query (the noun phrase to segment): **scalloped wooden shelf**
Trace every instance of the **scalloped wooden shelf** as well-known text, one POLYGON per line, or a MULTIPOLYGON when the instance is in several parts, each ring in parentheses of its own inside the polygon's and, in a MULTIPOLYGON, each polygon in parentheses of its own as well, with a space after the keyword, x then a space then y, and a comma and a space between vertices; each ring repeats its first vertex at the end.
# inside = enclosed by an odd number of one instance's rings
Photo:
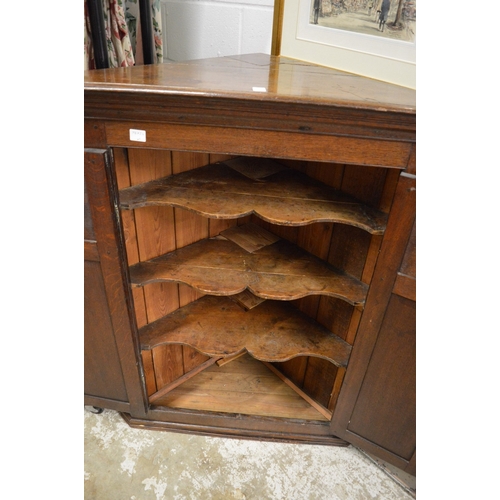
POLYGON ((293 226, 299 226, 319 222, 333 222, 346 224, 361 228, 372 234, 384 234, 387 219, 387 215, 363 204, 348 195, 327 186, 303 174, 267 159, 264 167, 274 163, 276 168, 259 168, 262 159, 248 159, 244 160, 237 159, 205 166, 200 168, 120 190, 120 209, 133 209, 154 205, 165 205, 186 209, 207 217, 222 219, 232 219, 253 214, 273 224, 293 226), (254 170, 258 175, 251 175, 254 170))
POLYGON ((211 357, 231 356, 246 350, 253 357, 261 361, 272 362, 282 362, 301 355, 323 358, 340 367, 346 367, 352 349, 349 344, 307 316, 290 304, 285 302, 266 301, 247 312, 229 298, 223 297, 205 296, 144 327, 139 330, 141 349, 148 350, 163 344, 186 344, 211 357))
POLYGON ((356 306, 364 304, 368 288, 364 283, 330 266, 320 259, 285 240, 281 240, 250 253, 232 241, 217 239, 207 239, 193 244, 154 259, 136 264, 130 267, 130 277, 132 285, 141 286, 156 282, 176 282, 186 284, 204 294, 223 296, 234 295, 247 289, 260 298, 279 300, 292 300, 311 295, 326 295, 336 297, 356 306))

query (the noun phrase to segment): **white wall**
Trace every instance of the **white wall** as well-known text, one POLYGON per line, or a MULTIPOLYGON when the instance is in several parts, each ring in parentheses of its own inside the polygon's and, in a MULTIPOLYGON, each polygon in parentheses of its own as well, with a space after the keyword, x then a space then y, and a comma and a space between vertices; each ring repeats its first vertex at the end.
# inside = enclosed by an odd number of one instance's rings
POLYGON ((162 0, 162 22, 164 46, 164 59, 176 61, 231 55, 254 53, 263 53, 270 54, 272 33, 274 0, 162 0))

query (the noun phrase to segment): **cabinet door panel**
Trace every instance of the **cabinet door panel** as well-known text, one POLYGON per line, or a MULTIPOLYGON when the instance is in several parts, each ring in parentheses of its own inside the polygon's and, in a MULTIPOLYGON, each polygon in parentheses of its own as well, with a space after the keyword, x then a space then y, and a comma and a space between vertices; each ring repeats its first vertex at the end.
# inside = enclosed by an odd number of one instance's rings
POLYGON ((339 437, 391 464, 415 476, 416 458, 416 397, 416 275, 415 253, 416 243, 415 216, 415 176, 401 174, 392 209, 363 314, 332 423, 332 431, 339 437))
POLYGON ((85 237, 94 237, 90 240, 85 240, 85 404, 124 411, 134 412, 139 415, 144 415, 146 410, 146 399, 141 360, 136 335, 136 324, 131 320, 132 299, 126 276, 125 248, 121 230, 121 222, 115 209, 117 205, 116 182, 112 169, 113 161, 111 151, 98 149, 86 149, 84 153, 86 210, 85 217, 85 237))
POLYGON ((84 388, 86 396, 98 397, 125 402, 127 401, 127 395, 119 358, 116 348, 111 319, 108 308, 102 275, 99 262, 85 261, 84 276, 84 319, 85 323, 84 360, 84 388))
POLYGON ((415 316, 415 302, 393 294, 390 301, 363 383, 348 426, 349 431, 363 436, 370 441, 405 459, 410 460, 415 450, 415 343, 416 339, 415 316))

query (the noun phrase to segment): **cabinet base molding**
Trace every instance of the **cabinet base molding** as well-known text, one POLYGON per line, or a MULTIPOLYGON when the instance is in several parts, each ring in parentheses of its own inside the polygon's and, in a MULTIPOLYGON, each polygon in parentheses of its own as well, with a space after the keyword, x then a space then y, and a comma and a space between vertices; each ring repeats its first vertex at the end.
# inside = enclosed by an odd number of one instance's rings
POLYGON ((166 422, 158 420, 141 419, 135 418, 127 413, 121 413, 121 416, 130 427, 141 429, 185 433, 204 436, 254 440, 275 442, 308 444, 347 447, 349 443, 335 436, 329 435, 319 435, 303 434, 296 432, 288 432, 266 431, 259 429, 236 429, 228 427, 216 427, 205 425, 199 425, 182 422, 166 422))
POLYGON ((107 398, 91 396, 92 395, 84 395, 84 406, 91 406, 112 409, 117 411, 122 412, 130 411, 130 404, 126 402, 116 400, 107 398))

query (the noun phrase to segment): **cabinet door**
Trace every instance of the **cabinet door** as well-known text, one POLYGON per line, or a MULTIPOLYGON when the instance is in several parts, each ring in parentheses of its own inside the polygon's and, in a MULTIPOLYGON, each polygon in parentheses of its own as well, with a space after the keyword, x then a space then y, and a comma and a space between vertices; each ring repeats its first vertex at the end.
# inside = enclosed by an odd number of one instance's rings
POLYGON ((356 446, 415 476, 416 460, 415 402, 416 327, 415 216, 415 176, 402 173, 400 179, 386 233, 354 347, 351 356, 332 425, 335 434, 356 446))
MULTIPOLYGON (((107 302, 100 262, 85 259, 84 268, 84 379, 85 404, 87 404, 121 410, 128 410, 128 399, 115 340, 110 313, 107 302)), ((85 247, 89 247, 88 241, 85 247)))
POLYGON ((143 415, 146 409, 142 367, 130 312, 130 297, 124 269, 123 247, 119 227, 120 222, 115 208, 113 178, 111 172, 111 153, 105 150, 95 150, 87 149, 85 153, 85 220, 84 315, 84 350, 84 378, 85 404, 143 415))

